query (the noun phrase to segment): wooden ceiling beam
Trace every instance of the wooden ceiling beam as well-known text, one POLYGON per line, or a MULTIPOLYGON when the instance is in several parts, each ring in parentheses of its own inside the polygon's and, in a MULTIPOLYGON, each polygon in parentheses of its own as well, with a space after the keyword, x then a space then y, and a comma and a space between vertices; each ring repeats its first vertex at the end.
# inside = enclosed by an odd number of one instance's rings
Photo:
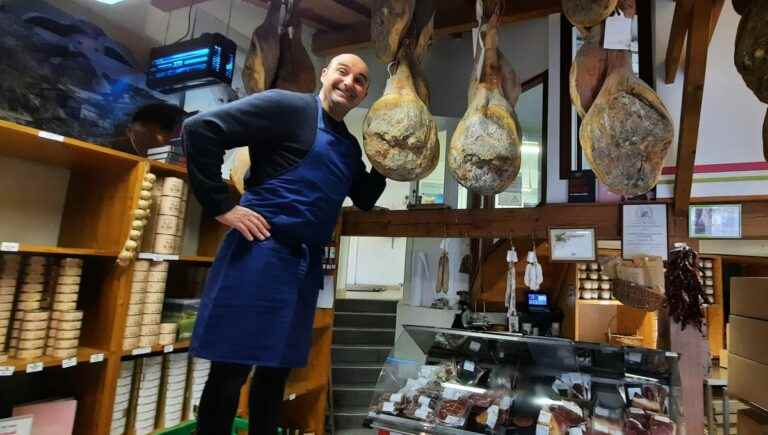
POLYGON ((367 19, 371 19, 371 11, 369 7, 362 3, 356 0, 332 0, 336 3, 356 13, 362 17, 367 19))
POLYGON ((693 0, 678 0, 676 3, 665 60, 665 83, 670 84, 674 83, 680 64, 687 34, 690 26, 692 8, 693 6, 693 0))
POLYGON ((708 50, 708 45, 712 27, 711 22, 716 0, 696 0, 693 6, 687 46, 681 115, 678 139, 677 166, 674 189, 674 215, 681 216, 687 214, 692 188, 694 166, 699 132, 708 50))
MULTIPOLYGON (((298 10, 299 17, 305 22, 313 27, 317 27, 319 31, 327 31, 338 28, 343 25, 331 19, 305 7, 301 7, 301 3, 298 10)), ((242 0, 246 2, 265 9, 270 0, 242 0)))
MULTIPOLYGON (((342 30, 335 30, 324 32, 316 32, 313 37, 312 50, 317 56, 337 54, 370 46, 370 19, 351 26, 347 26, 342 30)), ((436 8, 434 27, 434 34, 436 38, 469 31, 478 25, 475 18, 474 2, 462 0, 443 0, 434 3, 436 8)), ((561 0, 504 0, 503 16, 502 21, 506 23, 522 21, 542 17, 561 12, 561 0)))

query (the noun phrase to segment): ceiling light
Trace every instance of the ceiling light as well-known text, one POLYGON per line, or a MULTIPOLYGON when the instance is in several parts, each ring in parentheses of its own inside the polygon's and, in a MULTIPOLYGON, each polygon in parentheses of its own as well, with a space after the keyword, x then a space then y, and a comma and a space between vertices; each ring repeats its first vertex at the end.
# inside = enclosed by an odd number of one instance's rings
POLYGON ((97 2, 109 5, 113 5, 121 2, 124 0, 97 0, 97 2))

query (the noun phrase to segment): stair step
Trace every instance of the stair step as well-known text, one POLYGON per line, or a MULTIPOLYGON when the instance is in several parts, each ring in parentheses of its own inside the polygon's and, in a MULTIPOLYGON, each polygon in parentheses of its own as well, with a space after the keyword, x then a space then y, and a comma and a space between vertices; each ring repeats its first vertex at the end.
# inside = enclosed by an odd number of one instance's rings
POLYGON ((376 394, 376 384, 369 383, 365 384, 347 385, 345 384, 333 386, 333 393, 334 409, 341 409, 358 407, 370 404, 376 394))
POLYGON ((392 313, 368 313, 340 312, 336 311, 334 317, 334 327, 348 327, 353 328, 368 329, 372 328, 379 329, 383 328, 388 329, 394 329, 396 326, 396 314, 392 313))
POLYGON ((383 363, 392 351, 392 347, 388 346, 352 345, 334 345, 331 350, 332 360, 333 364, 343 364, 347 363, 366 364, 378 364, 383 363))
POLYGON ((353 407, 334 408, 334 414, 335 428, 336 430, 343 429, 359 429, 364 427, 363 424, 368 414, 368 406, 359 406, 353 407))
POLYGON ((381 366, 342 365, 334 365, 332 368, 332 377, 334 384, 350 384, 354 385, 376 383, 382 370, 381 366))
POLYGON ((397 301, 378 300, 358 299, 336 299, 335 304, 335 312, 374 313, 397 313, 397 301))
POLYGON ((393 345, 395 337, 395 330, 386 328, 372 328, 363 330, 359 328, 342 328, 333 327, 333 344, 354 345, 365 345, 380 346, 393 345))

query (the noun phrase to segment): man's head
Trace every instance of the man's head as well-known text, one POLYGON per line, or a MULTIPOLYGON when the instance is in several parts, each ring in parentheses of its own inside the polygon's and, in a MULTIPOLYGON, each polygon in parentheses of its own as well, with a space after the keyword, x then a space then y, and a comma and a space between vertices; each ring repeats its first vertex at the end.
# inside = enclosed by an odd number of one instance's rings
POLYGON ((364 61, 358 56, 353 54, 342 54, 333 58, 328 65, 322 71, 320 80, 322 84, 320 92, 320 97, 324 107, 333 117, 340 119, 344 117, 348 111, 359 105, 367 95, 369 84, 368 68, 364 61))
POLYGON ((164 145, 171 139, 179 136, 181 124, 187 114, 179 106, 165 103, 151 103, 141 107, 136 111, 132 117, 126 133, 138 155, 145 156, 147 149, 164 145))

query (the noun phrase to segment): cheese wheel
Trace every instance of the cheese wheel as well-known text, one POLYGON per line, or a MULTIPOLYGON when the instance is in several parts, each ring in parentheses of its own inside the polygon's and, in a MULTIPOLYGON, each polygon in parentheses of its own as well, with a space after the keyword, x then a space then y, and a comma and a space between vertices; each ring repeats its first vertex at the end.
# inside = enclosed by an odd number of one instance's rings
POLYGON ((129 304, 128 307, 128 315, 137 315, 142 313, 143 309, 143 304, 129 304))
POLYGON ((80 329, 82 325, 82 321, 79 320, 75 321, 68 321, 58 320, 58 323, 57 328, 60 330, 78 330, 80 329))
POLYGON ((48 320, 30 321, 24 320, 21 325, 21 330, 45 330, 48 326, 48 320))
POLYGON ((77 355, 77 347, 68 349, 59 348, 55 348, 52 352, 52 356, 63 359, 74 357, 77 355))
POLYGON ((58 330, 48 330, 52 332, 48 335, 46 342, 46 347, 48 347, 53 348, 55 344, 57 338, 58 330))
POLYGON ((43 329, 41 330, 21 330, 19 335, 19 339, 26 340, 45 339, 47 335, 47 329, 43 329))
POLYGON ((123 341, 123 350, 131 350, 137 347, 138 347, 139 339, 137 338, 124 338, 123 341))
POLYGON ((157 215, 156 220, 156 227, 155 232, 156 234, 173 235, 177 235, 178 233, 181 222, 180 218, 176 216, 166 215, 157 215))
POLYGON ((83 316, 83 311, 79 310, 71 310, 69 311, 54 311, 52 314, 52 319, 56 319, 64 321, 77 321, 82 320, 83 316))
POLYGON ((57 338, 55 345, 55 348, 60 349, 66 349, 77 348, 79 343, 79 339, 78 338, 72 339, 61 339, 57 338))
POLYGON ((134 270, 132 278, 132 282, 148 281, 147 280, 148 272, 144 270, 145 271, 139 270, 134 270))
POLYGON ((141 327, 139 326, 131 326, 125 328, 124 337, 125 338, 134 338, 140 336, 141 327))
POLYGON ((145 281, 133 281, 131 287, 131 292, 145 292, 147 289, 147 282, 145 281))
POLYGON ((16 310, 27 311, 36 310, 40 309, 41 305, 40 301, 29 301, 27 302, 18 302, 16 306, 16 310))
POLYGON ((142 325, 141 324, 142 315, 129 315, 131 316, 127 316, 126 325, 126 327, 130 327, 142 325))
POLYGON ((140 335, 145 336, 151 336, 158 335, 160 330, 159 324, 145 324, 140 327, 140 335))
POLYGON ((158 344, 158 336, 154 335, 150 336, 140 336, 139 339, 139 347, 143 347, 152 346, 158 344))
POLYGON ((59 320, 55 319, 51 319, 49 323, 49 329, 57 329, 59 320))
POLYGON ((45 346, 45 339, 26 339, 20 338, 16 348, 22 350, 37 349, 45 346))
POLYGON ((153 249, 154 252, 160 254, 173 254, 175 251, 176 240, 175 236, 171 235, 160 234, 156 234, 155 237, 153 249))
POLYGON ((4 278, 13 278, 17 277, 18 273, 21 268, 19 264, 5 264, 0 260, 0 275, 4 278))
POLYGON ((11 332, 10 337, 13 338, 17 339, 20 337, 21 333, 21 329, 13 329, 11 332))
POLYGON ((16 355, 17 358, 25 359, 36 358, 40 357, 44 355, 44 347, 41 347, 37 349, 21 349, 17 350, 16 355))
POLYGON ((145 303, 143 307, 143 313, 150 314, 158 314, 162 312, 162 310, 163 304, 159 303, 155 303, 149 304, 145 303))
POLYGON ((162 196, 172 196, 181 198, 184 191, 184 187, 185 183, 183 179, 175 177, 164 177, 162 184, 162 196))
POLYGON ((131 292, 129 303, 132 304, 143 304, 145 300, 145 297, 146 293, 140 292, 133 292, 132 294, 131 292))
POLYGON ((160 326, 160 333, 163 334, 176 334, 178 325, 175 323, 161 323, 160 326))
POLYGON ((79 293, 80 288, 80 284, 58 284, 55 290, 57 294, 65 294, 63 293, 71 294, 75 294, 79 293))
POLYGON ((0 312, 4 312, 6 311, 10 312, 12 310, 13 306, 12 302, 0 302, 0 312))
POLYGON ((54 302, 53 306, 53 310, 58 311, 65 311, 74 310, 78 307, 76 302, 54 302))
POLYGON ((159 324, 161 321, 161 314, 152 314, 146 313, 148 314, 143 314, 141 317, 141 324, 159 324))
POLYGON ((158 339, 158 344, 163 345, 170 345, 174 343, 175 341, 176 334, 174 333, 172 334, 159 334, 158 339))
MULTIPOLYGON (((29 301, 38 301, 42 300, 42 292, 29 292, 27 293, 20 293, 18 296, 18 301, 24 302, 29 301)), ((14 298, 11 296, 0 296, 0 303, 4 303, 11 302, 14 298)))
MULTIPOLYGON (((14 320, 12 326, 13 329, 21 329, 21 326, 23 322, 22 320, 14 320)), ((23 316, 23 312, 21 312, 22 314, 23 316)))
POLYGON ((145 271, 149 270, 150 261, 148 260, 137 260, 134 264, 134 271, 145 271))
POLYGON ((169 269, 170 262, 166 261, 153 261, 150 265, 148 271, 153 272, 167 272, 169 269))
POLYGON ((75 329, 77 330, 56 330, 55 333, 55 338, 58 339, 76 339, 80 337, 81 330, 79 329, 75 329))
POLYGON ((81 282, 81 276, 69 276, 61 275, 57 277, 57 283, 60 285, 69 285, 80 284, 81 282))
POLYGON ((179 197, 167 196, 162 196, 159 201, 158 214, 163 215, 179 216, 181 212, 181 200, 179 197))
POLYGON ((84 263, 83 259, 75 258, 64 258, 60 260, 59 265, 62 267, 82 267, 84 263))
POLYGON ((58 272, 60 276, 78 276, 82 275, 82 267, 76 266, 64 266, 59 268, 58 272))
POLYGON ((147 284, 146 291, 154 293, 163 292, 165 291, 166 283, 164 282, 148 282, 147 284))
POLYGON ((20 287, 20 292, 40 292, 44 290, 44 285, 42 284, 22 284, 21 289, 20 287))
POLYGON ((70 303, 77 302, 79 294, 77 293, 57 293, 54 298, 54 303, 70 303))
POLYGON ((27 311, 23 312, 23 321, 47 321, 51 316, 51 312, 46 310, 34 310, 32 311, 27 311))
POLYGON ((144 304, 155 304, 159 303, 162 304, 164 300, 165 293, 163 292, 149 292, 142 294, 145 296, 144 300, 144 304))
POLYGON ((147 281, 150 282, 161 282, 165 283, 167 279, 167 276, 168 272, 166 271, 150 271, 148 272, 147 281))
POLYGON ((45 277, 43 274, 39 273, 31 273, 29 274, 25 274, 23 278, 23 282, 29 284, 40 284, 44 282, 45 282, 45 277))
POLYGON ((16 287, 17 283, 17 279, 15 277, 13 278, 4 278, 0 279, 0 287, 16 287))
MULTIPOLYGON (((3 304, 12 303, 14 299, 14 295, 0 295, 0 304, 3 304)), ((42 298, 42 294, 40 293, 28 293, 32 295, 33 300, 38 300, 38 301, 42 298), (37 299, 34 299, 35 296, 37 296, 37 299)), ((21 296, 28 294, 26 293, 20 293, 19 297, 22 301, 21 296)))
POLYGON ((30 265, 42 264, 46 264, 47 262, 47 258, 43 256, 28 256, 30 257, 26 257, 26 259, 25 264, 30 265))
POLYGON ((15 295, 16 292, 16 288, 14 287, 0 287, 0 295, 15 295))

